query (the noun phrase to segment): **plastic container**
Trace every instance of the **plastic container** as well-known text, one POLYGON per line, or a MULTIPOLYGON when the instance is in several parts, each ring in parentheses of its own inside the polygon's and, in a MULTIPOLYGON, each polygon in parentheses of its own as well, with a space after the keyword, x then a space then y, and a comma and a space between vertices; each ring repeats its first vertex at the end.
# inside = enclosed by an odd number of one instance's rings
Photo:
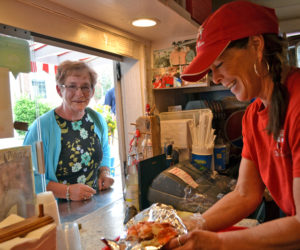
POLYGON ((126 182, 126 186, 125 201, 127 206, 129 207, 134 206, 139 212, 139 200, 138 181, 138 175, 136 167, 137 166, 133 164, 128 166, 128 174, 125 181, 126 182))
POLYGON ((80 235, 79 228, 78 224, 75 222, 67 222, 60 224, 57 228, 57 250, 82 250, 80 235))

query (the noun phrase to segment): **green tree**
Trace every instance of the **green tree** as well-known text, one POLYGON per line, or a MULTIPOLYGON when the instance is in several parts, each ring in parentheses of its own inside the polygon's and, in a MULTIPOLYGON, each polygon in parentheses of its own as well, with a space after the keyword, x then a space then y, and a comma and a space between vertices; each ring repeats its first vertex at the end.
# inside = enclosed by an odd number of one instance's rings
POLYGON ((109 75, 107 74, 103 74, 100 76, 100 80, 103 90, 103 94, 105 95, 109 89, 113 86, 113 84, 109 75))
MULTIPOLYGON (((16 101, 14 108, 14 117, 15 121, 24 122, 28 123, 29 127, 32 124, 37 117, 37 109, 38 107, 39 112, 39 116, 47 112, 53 108, 48 104, 40 103, 39 102, 37 107, 36 102, 32 100, 27 97, 22 97, 16 101)), ((18 134, 22 135, 26 134, 24 133, 26 132, 17 130, 18 134)))

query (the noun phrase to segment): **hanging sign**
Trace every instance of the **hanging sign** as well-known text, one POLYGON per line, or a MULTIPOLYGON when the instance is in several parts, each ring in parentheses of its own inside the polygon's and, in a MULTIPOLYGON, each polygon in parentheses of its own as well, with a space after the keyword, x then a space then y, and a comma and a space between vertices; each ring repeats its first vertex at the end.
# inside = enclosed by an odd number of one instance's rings
POLYGON ((17 38, 4 36, 0 36, 0 67, 9 68, 13 75, 14 75, 15 79, 19 73, 22 72, 27 73, 31 71, 30 58, 30 51, 28 42, 25 40, 17 38))

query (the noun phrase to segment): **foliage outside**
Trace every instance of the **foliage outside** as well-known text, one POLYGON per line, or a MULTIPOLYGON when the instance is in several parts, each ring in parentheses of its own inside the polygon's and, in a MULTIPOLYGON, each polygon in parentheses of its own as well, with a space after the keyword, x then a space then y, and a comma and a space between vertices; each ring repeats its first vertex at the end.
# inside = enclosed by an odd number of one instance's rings
POLYGON ((105 95, 107 91, 111 88, 112 85, 113 87, 113 84, 111 80, 111 79, 108 74, 102 74, 100 78, 100 82, 103 90, 103 94, 105 95))
POLYGON ((110 89, 113 84, 111 79, 108 73, 104 71, 99 74, 99 75, 97 83, 95 86, 95 88, 94 99, 97 101, 101 100, 105 95, 109 89, 110 89))
POLYGON ((101 114, 105 119, 107 123, 108 129, 108 136, 113 136, 116 128, 116 119, 114 115, 113 115, 111 111, 111 107, 107 105, 104 105, 98 104, 94 107, 94 111, 95 110, 101 114))
MULTIPOLYGON (((27 97, 22 97, 16 101, 14 108, 14 116, 15 121, 24 122, 28 123, 29 127, 32 124, 37 117, 37 111, 36 102, 27 97)), ((40 116, 45 113, 52 109, 52 107, 48 104, 40 103, 39 101, 38 105, 39 111, 39 116, 40 116)), ((25 135, 26 132, 17 130, 18 135, 25 135)))

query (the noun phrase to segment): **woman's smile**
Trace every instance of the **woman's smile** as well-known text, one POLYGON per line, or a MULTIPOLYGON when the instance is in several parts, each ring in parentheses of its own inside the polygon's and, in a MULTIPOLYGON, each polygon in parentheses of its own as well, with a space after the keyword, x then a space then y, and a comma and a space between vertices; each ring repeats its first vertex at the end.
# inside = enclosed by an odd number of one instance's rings
POLYGON ((235 79, 234 81, 233 81, 226 85, 226 89, 227 88, 230 90, 235 87, 236 83, 237 83, 235 79))

